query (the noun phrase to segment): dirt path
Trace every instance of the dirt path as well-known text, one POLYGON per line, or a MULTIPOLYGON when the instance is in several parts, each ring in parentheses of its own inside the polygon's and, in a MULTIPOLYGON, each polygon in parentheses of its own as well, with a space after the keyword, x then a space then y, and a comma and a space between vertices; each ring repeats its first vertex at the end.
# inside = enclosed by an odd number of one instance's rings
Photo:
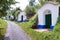
POLYGON ((6 32, 5 39, 3 40, 30 40, 30 39, 19 26, 13 22, 7 21, 8 25, 7 31, 6 32))

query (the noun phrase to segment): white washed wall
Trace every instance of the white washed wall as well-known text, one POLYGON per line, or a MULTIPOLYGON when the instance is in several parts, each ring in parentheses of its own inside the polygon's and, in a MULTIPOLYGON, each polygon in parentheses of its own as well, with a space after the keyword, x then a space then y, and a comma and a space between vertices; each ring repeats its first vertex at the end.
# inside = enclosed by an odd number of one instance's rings
POLYGON ((59 14, 59 7, 57 6, 55 6, 52 12, 53 13, 52 16, 52 26, 54 26, 57 22, 59 14))
POLYGON ((45 20, 43 12, 43 10, 39 10, 38 13, 38 25, 45 25, 44 19, 45 20))

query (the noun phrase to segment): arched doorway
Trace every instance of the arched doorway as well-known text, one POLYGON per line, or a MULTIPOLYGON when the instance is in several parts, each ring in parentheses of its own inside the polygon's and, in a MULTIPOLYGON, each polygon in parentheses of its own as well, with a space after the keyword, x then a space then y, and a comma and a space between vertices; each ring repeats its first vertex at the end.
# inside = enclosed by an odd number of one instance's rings
POLYGON ((45 15, 45 22, 46 28, 50 28, 52 22, 51 18, 52 20, 51 15, 51 11, 48 9, 44 11, 45 15))
POLYGON ((46 28, 50 28, 51 24, 51 14, 47 14, 46 16, 45 14, 45 20, 46 28))
POLYGON ((21 17, 21 21, 23 21, 23 14, 21 17))

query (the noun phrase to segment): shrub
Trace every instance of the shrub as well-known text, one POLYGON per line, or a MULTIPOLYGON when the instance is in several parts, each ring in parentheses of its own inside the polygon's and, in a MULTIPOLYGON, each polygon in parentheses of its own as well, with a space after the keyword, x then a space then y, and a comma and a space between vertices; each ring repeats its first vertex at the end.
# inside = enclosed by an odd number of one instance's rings
POLYGON ((59 15, 57 23, 54 29, 54 31, 59 32, 60 32, 60 17, 59 15))
POLYGON ((60 17, 59 15, 57 23, 59 23, 60 21, 60 17))
POLYGON ((0 40, 3 40, 4 38, 4 34, 5 36, 7 24, 4 20, 0 19, 0 40))

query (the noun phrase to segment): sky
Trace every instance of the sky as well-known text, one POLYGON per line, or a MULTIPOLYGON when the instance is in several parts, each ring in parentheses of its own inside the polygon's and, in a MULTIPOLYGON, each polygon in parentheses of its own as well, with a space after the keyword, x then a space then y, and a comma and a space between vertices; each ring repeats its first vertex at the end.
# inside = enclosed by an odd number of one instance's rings
MULTIPOLYGON (((10 6, 14 8, 18 7, 22 10, 24 10, 25 9, 28 4, 29 6, 29 0, 14 0, 20 3, 16 3, 15 5, 12 5, 10 6)), ((34 2, 38 2, 38 0, 37 0, 34 2)))
POLYGON ((11 5, 11 7, 15 8, 18 7, 22 10, 24 10, 27 5, 29 4, 29 0, 14 0, 20 3, 16 3, 15 5, 11 5))

